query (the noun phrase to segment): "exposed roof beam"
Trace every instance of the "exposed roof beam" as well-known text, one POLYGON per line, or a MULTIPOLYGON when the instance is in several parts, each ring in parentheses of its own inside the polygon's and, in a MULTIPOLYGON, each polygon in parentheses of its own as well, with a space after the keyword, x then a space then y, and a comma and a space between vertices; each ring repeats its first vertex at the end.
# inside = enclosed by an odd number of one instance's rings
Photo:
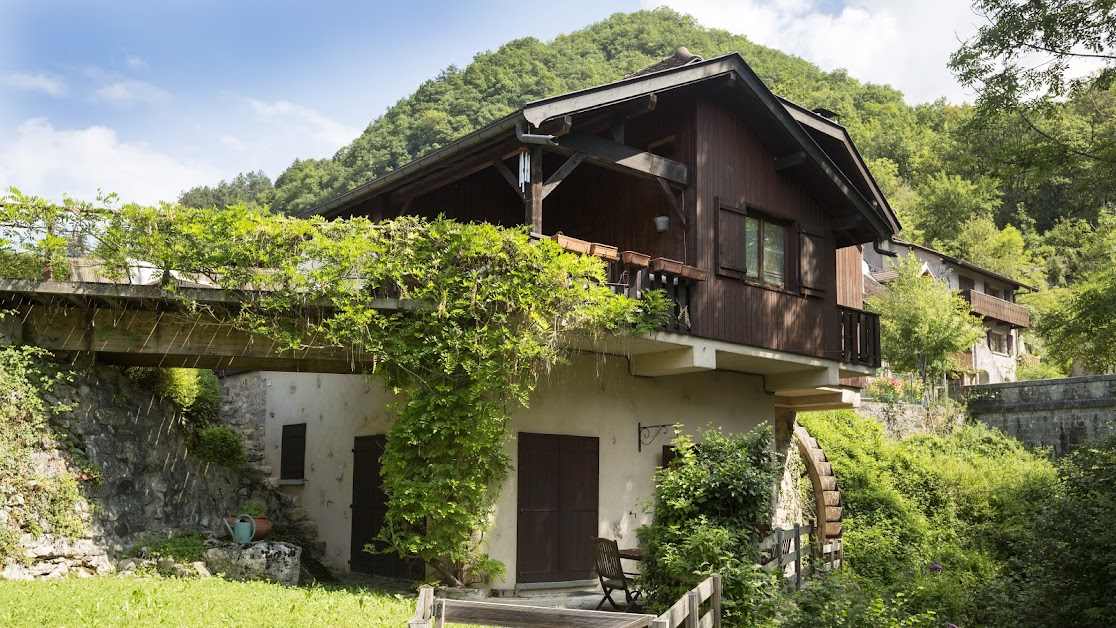
POLYGON ((663 178, 682 185, 689 185, 691 179, 689 168, 684 164, 616 142, 585 133, 571 133, 557 141, 558 146, 569 151, 585 153, 592 163, 606 167, 623 171, 634 172, 650 178, 663 178))
POLYGON ((806 155, 805 151, 799 151, 781 156, 774 160, 774 167, 777 172, 791 168, 800 166, 806 164, 806 155))

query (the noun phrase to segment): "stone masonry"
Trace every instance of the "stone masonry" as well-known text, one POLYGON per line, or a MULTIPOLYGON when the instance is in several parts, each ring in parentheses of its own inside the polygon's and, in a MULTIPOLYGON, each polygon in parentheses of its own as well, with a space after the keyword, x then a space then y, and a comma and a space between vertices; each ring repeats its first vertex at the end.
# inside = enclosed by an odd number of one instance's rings
POLYGON ((965 388, 965 399, 974 418, 1017 438, 1027 444, 1051 447, 1057 455, 1063 455, 1083 441, 1101 439, 1116 434, 1116 376, 1104 375, 971 386, 965 388))

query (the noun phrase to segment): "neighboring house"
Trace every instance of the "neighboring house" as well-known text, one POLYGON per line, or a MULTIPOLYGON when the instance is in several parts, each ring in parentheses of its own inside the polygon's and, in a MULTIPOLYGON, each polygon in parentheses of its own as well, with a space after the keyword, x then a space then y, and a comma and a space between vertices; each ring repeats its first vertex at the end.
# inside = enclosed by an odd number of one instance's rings
MULTIPOLYGON (((893 240, 888 247, 897 255, 913 255, 923 263, 925 272, 956 290, 970 303, 972 313, 981 317, 986 330, 985 337, 965 352, 956 356, 961 367, 971 372, 961 374, 960 385, 995 383, 1015 381, 1018 358, 1023 351, 1021 331, 1029 326, 1029 309, 1014 302, 1019 290, 1033 291, 1034 289, 1020 282, 952 256, 918 245, 900 240, 893 240)), ((866 290, 868 294, 897 275, 887 262, 887 256, 869 248, 864 254, 866 290)))
MULTIPOLYGON (((328 217, 365 216, 380 219, 406 214, 490 222, 511 227, 527 223, 540 236, 565 235, 663 259, 644 268, 632 254, 617 260, 611 249, 597 247, 617 288, 636 298, 646 288, 663 287, 681 304, 664 330, 636 337, 612 337, 579 349, 569 365, 554 369, 508 427, 514 438, 507 446, 515 469, 502 489, 487 550, 509 568, 498 588, 552 586, 595 582, 589 538, 604 535, 635 546, 634 530, 650 518, 644 510, 672 423, 684 423, 687 433, 710 424, 737 433, 771 421, 785 449, 797 410, 854 407, 860 392, 841 381, 872 374, 880 359, 878 318, 862 310, 861 245, 891 238, 899 224, 841 125, 773 95, 738 54, 705 61, 681 50, 675 56, 625 80, 532 103, 459 140, 325 203, 314 212, 328 217)), ((359 551, 379 527, 383 512, 377 460, 394 417, 385 405, 391 397, 378 383, 351 376, 266 372, 237 375, 257 385, 267 464, 282 471, 284 489, 298 494, 327 544, 328 565, 397 576, 409 571, 398 560, 359 551)))

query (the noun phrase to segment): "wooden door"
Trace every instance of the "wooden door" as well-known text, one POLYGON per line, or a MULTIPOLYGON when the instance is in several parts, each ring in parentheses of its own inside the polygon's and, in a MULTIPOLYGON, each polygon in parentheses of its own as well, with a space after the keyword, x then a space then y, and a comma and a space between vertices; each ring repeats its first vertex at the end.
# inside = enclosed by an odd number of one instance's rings
POLYGON ((517 554, 517 582, 525 583, 546 582, 563 582, 595 578, 592 550, 590 540, 597 535, 599 483, 599 438, 521 433, 519 437, 517 554))
POLYGON ((363 551, 364 546, 372 541, 382 527, 387 507, 387 495, 383 492, 380 459, 386 444, 386 437, 382 435, 358 437, 354 438, 353 492, 351 508, 352 514, 350 571, 390 577, 417 580, 422 578, 422 570, 420 561, 401 559, 396 553, 374 554, 363 551))

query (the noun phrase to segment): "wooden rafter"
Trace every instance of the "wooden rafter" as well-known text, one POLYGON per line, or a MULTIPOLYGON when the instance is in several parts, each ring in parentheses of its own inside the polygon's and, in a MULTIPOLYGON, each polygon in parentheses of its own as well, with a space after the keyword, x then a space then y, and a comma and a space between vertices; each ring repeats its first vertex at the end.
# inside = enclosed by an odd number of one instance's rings
POLYGON ((600 166, 649 178, 663 178, 682 185, 689 185, 691 178, 689 168, 684 164, 623 144, 589 134, 574 132, 558 140, 558 147, 567 151, 585 153, 590 162, 600 166))

